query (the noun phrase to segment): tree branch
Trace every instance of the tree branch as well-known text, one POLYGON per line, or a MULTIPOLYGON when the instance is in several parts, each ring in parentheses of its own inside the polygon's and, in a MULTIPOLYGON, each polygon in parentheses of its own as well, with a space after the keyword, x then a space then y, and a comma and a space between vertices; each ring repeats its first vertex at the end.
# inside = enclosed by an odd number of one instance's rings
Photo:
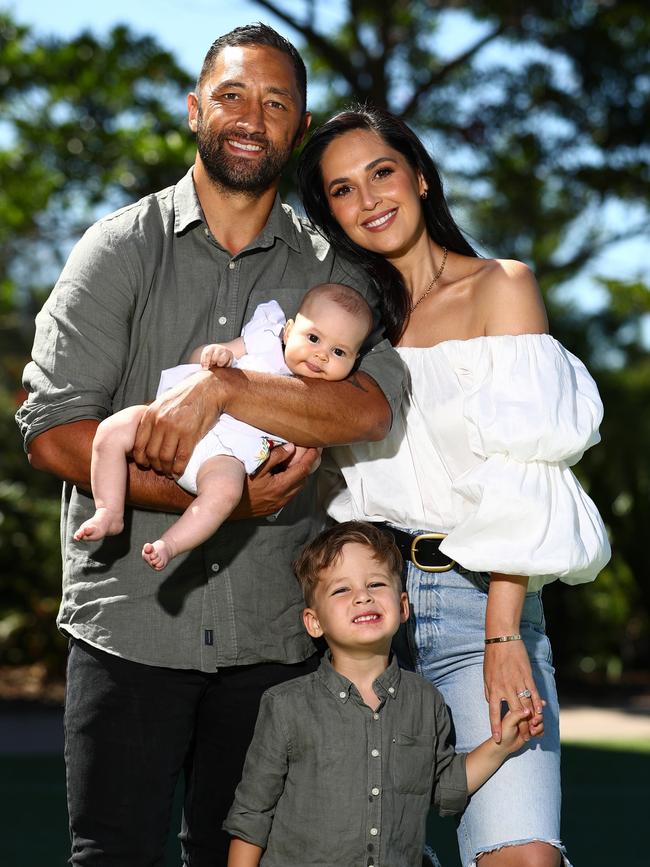
POLYGON ((255 3, 270 12, 299 33, 307 40, 311 48, 318 52, 328 64, 346 80, 354 93, 358 88, 357 71, 345 53, 339 50, 336 46, 314 30, 309 24, 299 22, 296 18, 277 6, 269 0, 254 0, 255 3))
POLYGON ((402 117, 407 118, 416 111, 420 98, 435 85, 441 82, 454 70, 465 63, 482 48, 502 34, 506 29, 504 24, 501 24, 476 42, 465 51, 442 66, 432 71, 426 80, 420 83, 415 89, 408 103, 401 113, 402 117))

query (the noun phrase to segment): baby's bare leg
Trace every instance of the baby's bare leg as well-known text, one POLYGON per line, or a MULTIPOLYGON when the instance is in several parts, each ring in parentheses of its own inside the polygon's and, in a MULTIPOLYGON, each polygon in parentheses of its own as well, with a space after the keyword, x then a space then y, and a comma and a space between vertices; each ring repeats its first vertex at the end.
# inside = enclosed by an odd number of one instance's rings
POLYGON ((94 515, 82 524, 74 534, 74 539, 78 541, 99 540, 106 536, 119 534, 123 529, 123 521, 127 474, 127 463, 126 456, 132 449, 140 420, 146 407, 140 405, 125 408, 101 422, 97 429, 93 443, 91 465, 91 482, 96 511, 94 515))
POLYGON ((211 537, 229 516, 241 499, 246 473, 244 466, 237 458, 223 455, 219 455, 209 459, 202 464, 197 474, 197 497, 181 516, 159 539, 152 543, 145 543, 141 555, 151 567, 158 571, 163 570, 171 559, 186 551, 193 549, 211 537))

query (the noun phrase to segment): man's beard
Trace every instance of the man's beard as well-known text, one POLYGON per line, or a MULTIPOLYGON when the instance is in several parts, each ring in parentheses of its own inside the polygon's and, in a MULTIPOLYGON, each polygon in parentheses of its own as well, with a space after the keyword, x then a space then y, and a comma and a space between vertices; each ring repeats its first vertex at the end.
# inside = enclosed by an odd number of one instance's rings
POLYGON ((275 183, 289 161, 294 143, 281 150, 277 148, 267 139, 259 135, 251 136, 239 132, 235 133, 224 131, 215 136, 204 126, 202 116, 199 112, 197 128, 197 148, 208 177, 218 186, 228 191, 258 195, 266 191, 275 183), (239 157, 226 152, 224 145, 228 139, 244 141, 264 147, 264 151, 259 158, 255 160, 244 157, 239 157))

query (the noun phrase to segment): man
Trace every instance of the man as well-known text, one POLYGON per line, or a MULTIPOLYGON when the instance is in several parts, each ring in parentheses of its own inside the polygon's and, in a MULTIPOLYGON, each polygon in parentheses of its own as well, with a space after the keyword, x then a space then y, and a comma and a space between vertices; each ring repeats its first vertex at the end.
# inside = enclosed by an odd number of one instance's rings
POLYGON ((193 169, 177 184, 97 222, 77 245, 38 320, 32 361, 24 375, 29 398, 17 415, 32 465, 62 477, 63 597, 57 623, 71 639, 66 704, 66 758, 73 864, 127 867, 162 863, 175 783, 182 767, 186 776, 182 838, 185 861, 195 867, 226 864, 227 837, 220 830, 237 784, 262 692, 272 684, 314 670, 314 649, 300 627, 301 597, 289 564, 300 548, 322 525, 311 474, 321 444, 382 438, 402 389, 402 368, 393 350, 382 341, 362 359, 360 370, 343 382, 291 379, 225 369, 203 373, 154 403, 144 419, 133 456, 143 468, 130 464, 124 533, 95 543, 74 543, 71 532, 93 512, 89 472, 92 438, 100 420, 125 406, 149 400, 156 389, 159 371, 182 362, 196 344, 234 339, 259 302, 275 298, 291 318, 308 286, 322 282, 360 282, 333 257, 317 234, 307 230, 276 196, 281 172, 309 126, 304 65, 294 47, 268 27, 253 24, 224 35, 211 46, 188 106, 190 127, 196 134, 198 151, 193 169), (173 481, 183 470, 196 441, 223 410, 301 445, 275 450, 265 467, 249 485, 235 516, 207 544, 177 560, 165 577, 154 575, 139 555, 143 539, 156 538, 192 500, 173 481))

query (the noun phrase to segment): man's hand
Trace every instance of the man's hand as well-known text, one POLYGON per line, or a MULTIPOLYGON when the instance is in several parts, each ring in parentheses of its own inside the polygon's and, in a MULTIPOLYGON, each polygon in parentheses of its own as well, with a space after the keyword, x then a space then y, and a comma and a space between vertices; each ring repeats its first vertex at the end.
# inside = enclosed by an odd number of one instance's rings
POLYGON ((320 449, 297 447, 290 442, 272 449, 268 459, 253 478, 247 477, 241 501, 231 515, 230 519, 244 519, 267 516, 275 513, 285 506, 304 486, 309 475, 317 466, 320 460, 320 449))
POLYGON ((208 344, 203 347, 201 352, 200 361, 202 368, 207 369, 211 367, 225 367, 232 366, 234 358, 234 353, 222 344, 208 344))
POLYGON ((133 450, 133 458, 139 466, 153 469, 173 480, 181 476, 196 445, 214 424, 222 411, 218 380, 210 371, 202 370, 184 380, 177 386, 165 392, 146 409, 139 425, 133 450))

